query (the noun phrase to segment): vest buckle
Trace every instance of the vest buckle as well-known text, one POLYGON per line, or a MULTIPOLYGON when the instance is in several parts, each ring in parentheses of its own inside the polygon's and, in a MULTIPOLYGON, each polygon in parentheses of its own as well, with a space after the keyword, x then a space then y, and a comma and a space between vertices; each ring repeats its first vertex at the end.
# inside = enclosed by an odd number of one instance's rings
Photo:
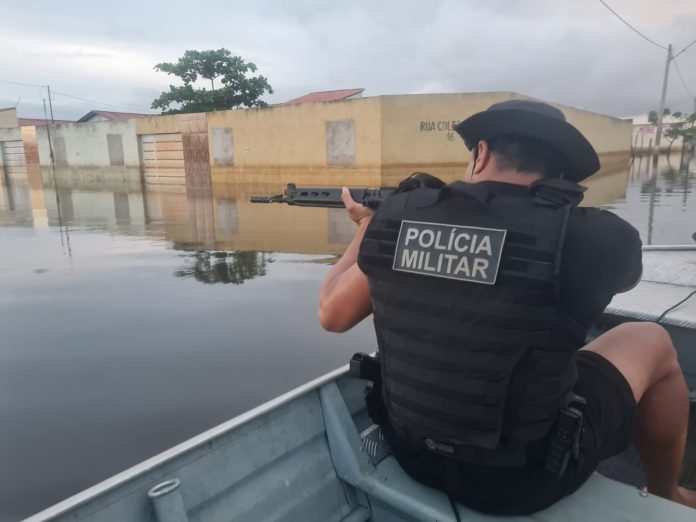
POLYGON ((368 354, 360 352, 352 355, 349 365, 349 373, 351 377, 371 381, 374 383, 381 381, 380 364, 376 358, 368 354))

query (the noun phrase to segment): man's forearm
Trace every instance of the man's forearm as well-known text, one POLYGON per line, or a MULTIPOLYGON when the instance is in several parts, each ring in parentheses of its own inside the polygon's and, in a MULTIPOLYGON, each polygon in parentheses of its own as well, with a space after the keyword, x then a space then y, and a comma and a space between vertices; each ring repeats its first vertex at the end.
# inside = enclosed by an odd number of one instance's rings
POLYGON ((360 221, 355 235, 344 253, 330 271, 327 276, 322 287, 320 298, 320 303, 323 304, 330 294, 344 273, 350 268, 357 263, 360 245, 364 236, 367 227, 371 219, 369 216, 360 221))

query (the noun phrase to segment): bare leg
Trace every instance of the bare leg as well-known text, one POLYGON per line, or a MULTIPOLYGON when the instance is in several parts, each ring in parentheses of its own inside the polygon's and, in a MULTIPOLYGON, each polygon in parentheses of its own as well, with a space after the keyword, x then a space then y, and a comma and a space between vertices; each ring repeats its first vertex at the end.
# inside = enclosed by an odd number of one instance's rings
POLYGON ((634 434, 634 442, 646 466, 648 490, 656 495, 691 506, 696 508, 696 492, 677 487, 685 449, 689 410, 688 392, 671 339, 665 329, 654 323, 625 323, 605 333, 584 348, 596 352, 612 363, 624 376, 630 385, 638 406, 638 412, 634 434))

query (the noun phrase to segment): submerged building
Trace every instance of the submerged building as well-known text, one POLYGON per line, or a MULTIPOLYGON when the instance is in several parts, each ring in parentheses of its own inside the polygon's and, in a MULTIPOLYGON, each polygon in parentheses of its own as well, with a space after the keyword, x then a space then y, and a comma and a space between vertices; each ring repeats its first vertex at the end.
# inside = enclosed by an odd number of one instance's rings
MULTIPOLYGON (((112 179, 136 186, 144 185, 179 190, 191 189, 203 183, 245 182, 347 184, 376 186, 393 184, 415 170, 425 170, 449 180, 462 177, 470 156, 454 129, 457 122, 500 101, 528 96, 512 92, 399 95, 364 97, 362 88, 309 94, 286 103, 262 108, 159 116, 121 113, 106 120, 103 111, 92 111, 78 122, 24 127, 24 134, 37 150, 41 168, 56 167, 52 173, 58 180, 81 181, 87 184, 98 171, 103 181, 105 167, 112 179)), ((600 155, 604 171, 626 168, 631 147, 632 127, 631 122, 554 103, 592 143, 600 155)), ((20 129, 16 127, 11 132, 15 142, 20 129)))
MULTIPOLYGON (((649 153, 653 151, 657 132, 657 125, 649 121, 649 117, 646 113, 645 115, 636 116, 631 119, 632 123, 632 137, 631 144, 633 152, 644 153, 649 153)), ((674 139, 669 137, 668 132, 669 128, 680 120, 670 115, 666 115, 663 120, 663 133, 661 138, 660 149, 662 151, 668 150, 672 151, 681 150, 684 146, 682 137, 674 139)))

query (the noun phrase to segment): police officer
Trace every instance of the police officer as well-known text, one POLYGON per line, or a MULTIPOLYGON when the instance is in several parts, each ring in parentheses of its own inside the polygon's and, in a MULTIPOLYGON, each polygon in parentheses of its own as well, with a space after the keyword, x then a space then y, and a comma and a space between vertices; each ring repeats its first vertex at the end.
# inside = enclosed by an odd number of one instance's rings
POLYGON ((378 419, 400 465, 412 478, 444 491, 467 507, 493 514, 526 514, 538 511, 576 490, 592 474, 598 462, 624 450, 632 439, 645 462, 649 492, 696 508, 696 492, 677 487, 688 423, 688 393, 670 337, 662 327, 653 323, 624 323, 584 346, 588 330, 615 294, 635 286, 641 275, 641 245, 637 231, 612 213, 594 208, 578 208, 584 190, 577 183, 599 170, 599 160, 592 146, 558 109, 537 101, 513 100, 498 103, 460 123, 456 129, 473 155, 465 179, 446 185, 430 177, 416 176, 406 179, 375 213, 353 201, 345 188, 342 199, 358 230, 348 249, 326 277, 321 293, 319 319, 325 330, 345 332, 372 313, 378 342, 381 377, 378 419))

